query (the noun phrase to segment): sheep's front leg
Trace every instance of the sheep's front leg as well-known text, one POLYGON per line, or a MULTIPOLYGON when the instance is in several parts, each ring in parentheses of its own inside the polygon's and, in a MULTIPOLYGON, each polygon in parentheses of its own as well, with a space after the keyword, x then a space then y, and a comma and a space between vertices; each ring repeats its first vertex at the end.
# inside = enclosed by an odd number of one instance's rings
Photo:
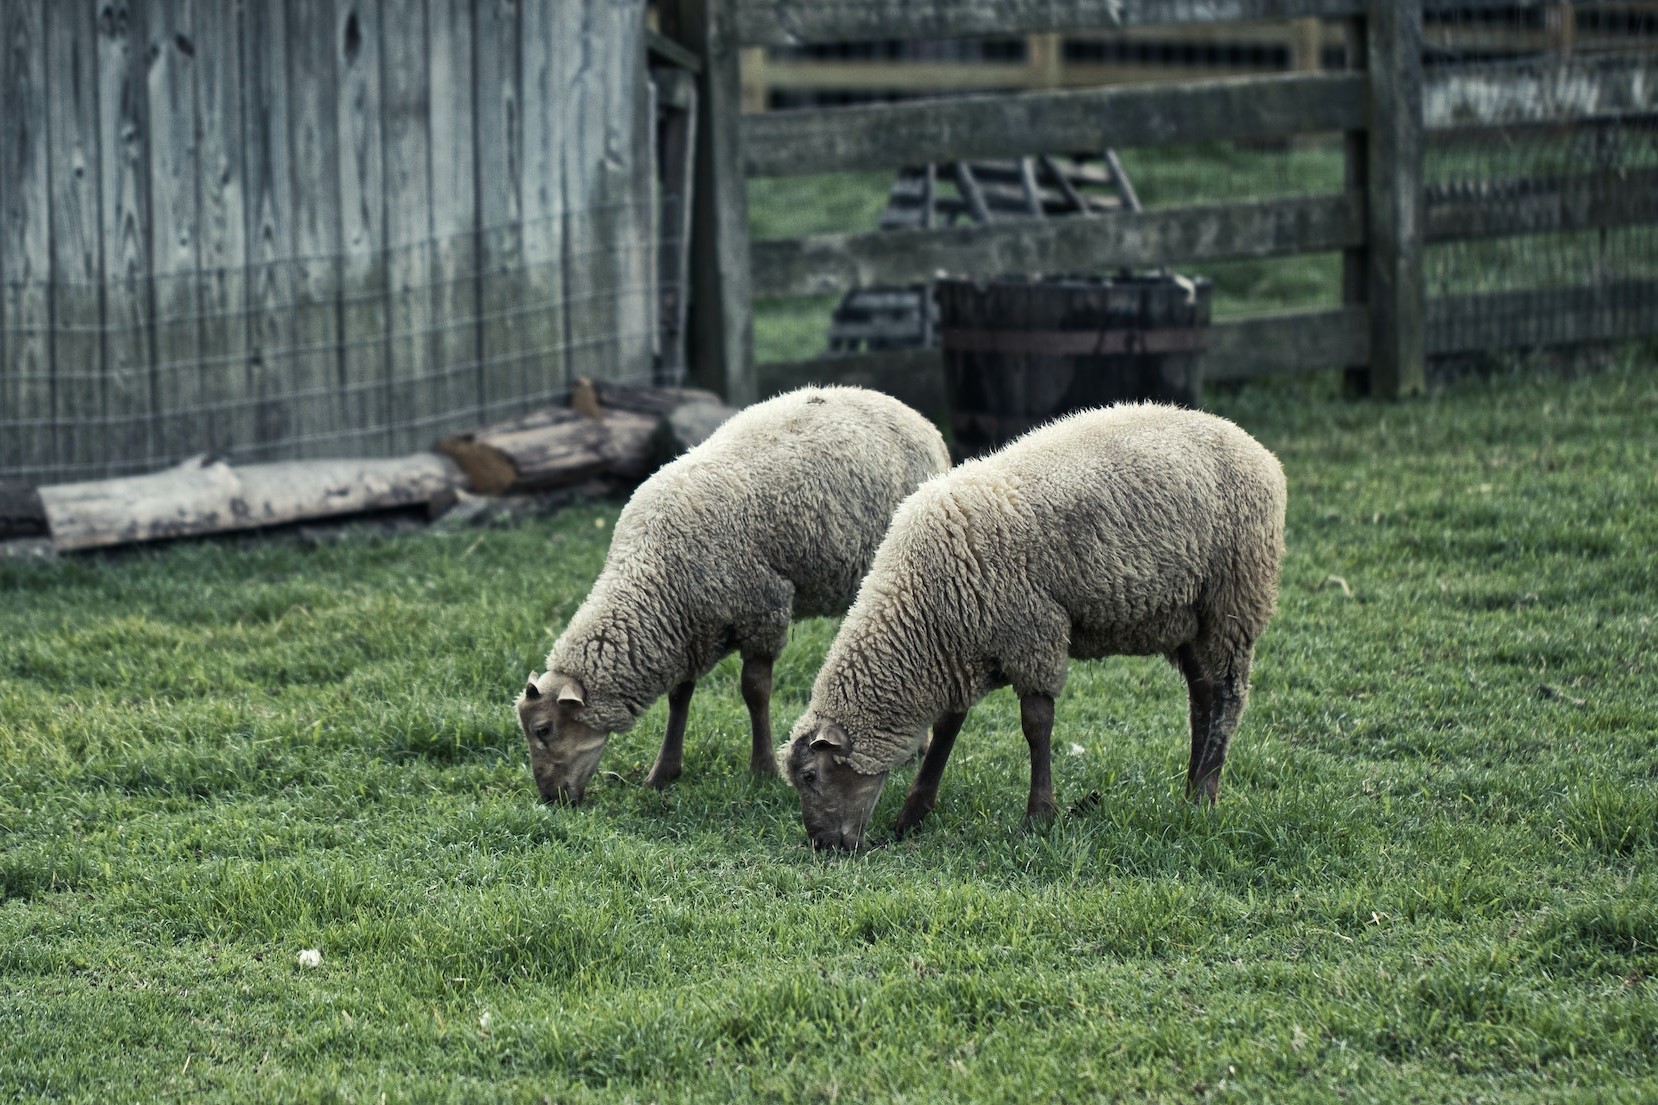
POLYGON ((773 687, 773 673, 774 657, 744 656, 741 677, 741 691, 751 719, 751 772, 756 775, 776 778, 779 774, 772 745, 769 705, 773 687))
POLYGON ((645 780, 645 785, 654 788, 662 788, 682 774, 683 742, 687 721, 689 704, 695 688, 695 680, 687 680, 671 690, 668 697, 668 717, 662 745, 655 763, 645 780))
POLYGON ((1048 695, 1039 693, 1022 696, 1020 702, 1021 724, 1031 755, 1031 781, 1026 816, 1028 820, 1051 820, 1058 812, 1053 798, 1051 776, 1051 735, 1054 719, 1054 699, 1048 695))
POLYGON ((916 826, 935 808, 937 789, 946 763, 966 716, 966 711, 958 713, 944 713, 935 722, 922 764, 910 787, 895 827, 895 835, 901 837, 916 826))

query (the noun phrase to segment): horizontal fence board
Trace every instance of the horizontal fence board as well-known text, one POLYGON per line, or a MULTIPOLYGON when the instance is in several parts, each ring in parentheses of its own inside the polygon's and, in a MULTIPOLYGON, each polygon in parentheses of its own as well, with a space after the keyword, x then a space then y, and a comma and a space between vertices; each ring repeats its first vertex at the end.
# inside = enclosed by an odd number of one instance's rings
MULTIPOLYGON (((1428 300, 1427 351, 1434 354, 1635 339, 1651 333, 1658 322, 1658 281, 1628 281, 1615 284, 1437 298, 1428 300)), ((1205 381, 1224 381, 1313 372, 1369 361, 1368 319, 1364 307, 1354 306, 1320 311, 1299 311, 1221 320, 1209 326, 1202 373, 1205 381)), ((874 352, 765 363, 758 367, 761 395, 770 395, 809 383, 855 384, 886 392, 931 415, 946 409, 940 349, 931 348, 874 352)))
POLYGON ((1429 189, 1427 200, 1427 241, 1438 242, 1500 236, 1578 231, 1658 222, 1658 168, 1609 173, 1488 181, 1440 190, 1429 189))
POLYGON ((1031 92, 748 115, 741 119, 746 174, 769 177, 854 169, 891 168, 918 163, 1217 140, 1245 140, 1354 129, 1364 126, 1364 88, 1361 76, 1342 74, 1257 76, 1199 83, 1054 92, 1031 92))
POLYGON ((1322 311, 1298 311, 1217 321, 1210 326, 1202 373, 1204 380, 1237 380, 1277 374, 1311 372, 1367 362, 1369 357, 1369 330, 1367 313, 1361 305, 1322 311))
POLYGON ((1434 354, 1628 340, 1649 336, 1658 330, 1658 281, 1631 280, 1573 287, 1553 287, 1430 299, 1427 304, 1427 353, 1434 354))
POLYGON ((1431 129, 1528 125, 1610 119, 1658 112, 1658 85, 1650 56, 1613 55, 1596 57, 1548 58, 1457 67, 1454 71, 1430 71, 1424 80, 1423 97, 1424 125, 1431 129))
MULTIPOLYGON (((1203 358, 1203 379, 1219 381, 1319 371, 1365 361, 1368 356, 1368 325, 1362 306, 1322 311, 1289 312, 1216 322, 1207 330, 1207 351, 1203 358)), ((826 356, 804 360, 767 362, 758 367, 761 395, 771 395, 810 383, 852 384, 885 392, 928 414, 942 414, 947 406, 943 376, 943 355, 936 347, 826 356)))
POLYGON ((941 272, 977 274, 1063 272, 1328 251, 1358 246, 1362 241, 1362 196, 1352 194, 1139 212, 1113 212, 1085 219, 1033 220, 934 230, 898 230, 756 242, 752 248, 753 283, 757 297, 787 297, 839 293, 851 288, 930 281, 941 272))
POLYGON ((738 46, 755 46, 899 39, 999 36, 1098 28, 1284 19, 1304 17, 1347 18, 1365 13, 1365 0, 995 0, 740 0, 734 4, 732 32, 738 46))

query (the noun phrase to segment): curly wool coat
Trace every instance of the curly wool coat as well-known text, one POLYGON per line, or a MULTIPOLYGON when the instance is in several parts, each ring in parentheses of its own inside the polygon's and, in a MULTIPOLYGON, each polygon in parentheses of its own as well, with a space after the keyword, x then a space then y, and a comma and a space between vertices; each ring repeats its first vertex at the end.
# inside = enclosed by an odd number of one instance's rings
POLYGON ((1286 484, 1278 460, 1240 428, 1217 416, 1156 404, 1132 404, 1076 413, 1032 431, 993 455, 969 462, 923 485, 901 505, 816 680, 809 709, 796 725, 784 764, 805 760, 794 750, 827 723, 839 724, 850 740, 840 761, 862 775, 883 774, 915 753, 929 725, 946 713, 963 713, 990 690, 1009 683, 1019 695, 1061 694, 1069 659, 1119 654, 1169 654, 1190 646, 1202 670, 1245 687, 1253 644, 1274 613, 1283 547, 1286 484))
POLYGON ((792 618, 844 614, 897 505, 921 483, 947 469, 950 457, 937 428, 917 412, 887 395, 856 387, 806 387, 748 407, 723 424, 709 439, 664 467, 639 487, 621 512, 602 574, 547 656, 544 692, 553 690, 553 673, 581 680, 587 694, 573 719, 603 733, 625 732, 668 689, 703 675, 728 651, 773 658, 782 651, 792 618))

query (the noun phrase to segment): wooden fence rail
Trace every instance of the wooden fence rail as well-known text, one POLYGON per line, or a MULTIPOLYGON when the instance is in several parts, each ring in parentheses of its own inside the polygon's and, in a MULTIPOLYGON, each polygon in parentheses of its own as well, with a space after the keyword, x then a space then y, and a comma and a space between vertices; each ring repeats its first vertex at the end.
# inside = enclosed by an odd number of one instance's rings
MULTIPOLYGON (((1616 308, 1596 304, 1590 288, 1534 292, 1429 300, 1424 291, 1424 249, 1428 244, 1500 236, 1598 230, 1658 223, 1658 171, 1567 173, 1470 189, 1424 187, 1423 166, 1428 134, 1488 127, 1598 125, 1658 115, 1658 77, 1650 54, 1573 56, 1424 71, 1424 5, 1390 0, 1014 0, 1010 3, 873 0, 818 5, 805 0, 683 0, 673 29, 704 56, 707 118, 699 180, 699 365, 703 382, 743 398, 806 378, 879 381, 909 397, 936 396, 937 354, 912 350, 753 366, 751 300, 929 281, 937 274, 1093 270, 1339 251, 1344 256, 1342 308, 1218 321, 1212 328, 1206 371, 1217 379, 1360 365, 1379 394, 1401 396, 1422 388, 1426 356, 1463 349, 1470 333, 1497 344, 1558 333, 1609 341, 1654 332, 1658 323, 1634 296, 1650 290, 1640 281, 1620 292, 1616 308), (1346 186, 1337 194, 965 227, 824 235, 749 242, 746 179, 1133 146, 1332 133, 1346 134, 1346 186), (875 105, 742 114, 739 66, 744 48, 842 41, 1027 34, 1291 18, 1339 21, 1353 69, 1135 87, 1006 92, 875 105), (1552 312, 1562 322, 1497 327, 1516 310, 1552 312)), ((1431 0, 1437 18, 1490 9, 1479 0, 1431 0)), ((1506 6, 1554 11, 1559 0, 1521 0, 1506 6)))

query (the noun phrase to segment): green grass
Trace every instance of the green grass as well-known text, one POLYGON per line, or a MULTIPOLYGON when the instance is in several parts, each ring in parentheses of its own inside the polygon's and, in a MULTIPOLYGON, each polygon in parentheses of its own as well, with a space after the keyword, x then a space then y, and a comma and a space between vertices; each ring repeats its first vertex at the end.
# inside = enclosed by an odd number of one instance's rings
MULTIPOLYGON (((0 569, 0 1100, 902 1100, 1641 1101, 1658 1097, 1658 676, 1651 658, 1658 577, 1658 375, 1633 359, 1596 376, 1467 381, 1413 404, 1342 403, 1327 383, 1256 387, 1214 400, 1282 456, 1292 487, 1282 609, 1260 648, 1255 687, 1215 811, 1191 810, 1178 798, 1185 744, 1182 685, 1160 660, 1077 663, 1058 711, 1056 789, 1063 805, 1097 792, 1099 803, 1041 830, 1021 824, 1028 758, 1005 690, 975 709, 924 833, 850 859, 810 854, 789 790, 747 780, 745 720, 729 662, 697 691, 685 777, 664 795, 642 790, 665 710, 614 742, 585 809, 557 810, 536 803, 509 701, 597 572, 616 507, 593 506, 507 527, 305 544, 290 538, 193 543, 0 569)), ((801 624, 778 671, 780 733, 797 716, 834 625, 801 624)), ((888 831, 909 771, 888 783, 874 831, 888 831)))

